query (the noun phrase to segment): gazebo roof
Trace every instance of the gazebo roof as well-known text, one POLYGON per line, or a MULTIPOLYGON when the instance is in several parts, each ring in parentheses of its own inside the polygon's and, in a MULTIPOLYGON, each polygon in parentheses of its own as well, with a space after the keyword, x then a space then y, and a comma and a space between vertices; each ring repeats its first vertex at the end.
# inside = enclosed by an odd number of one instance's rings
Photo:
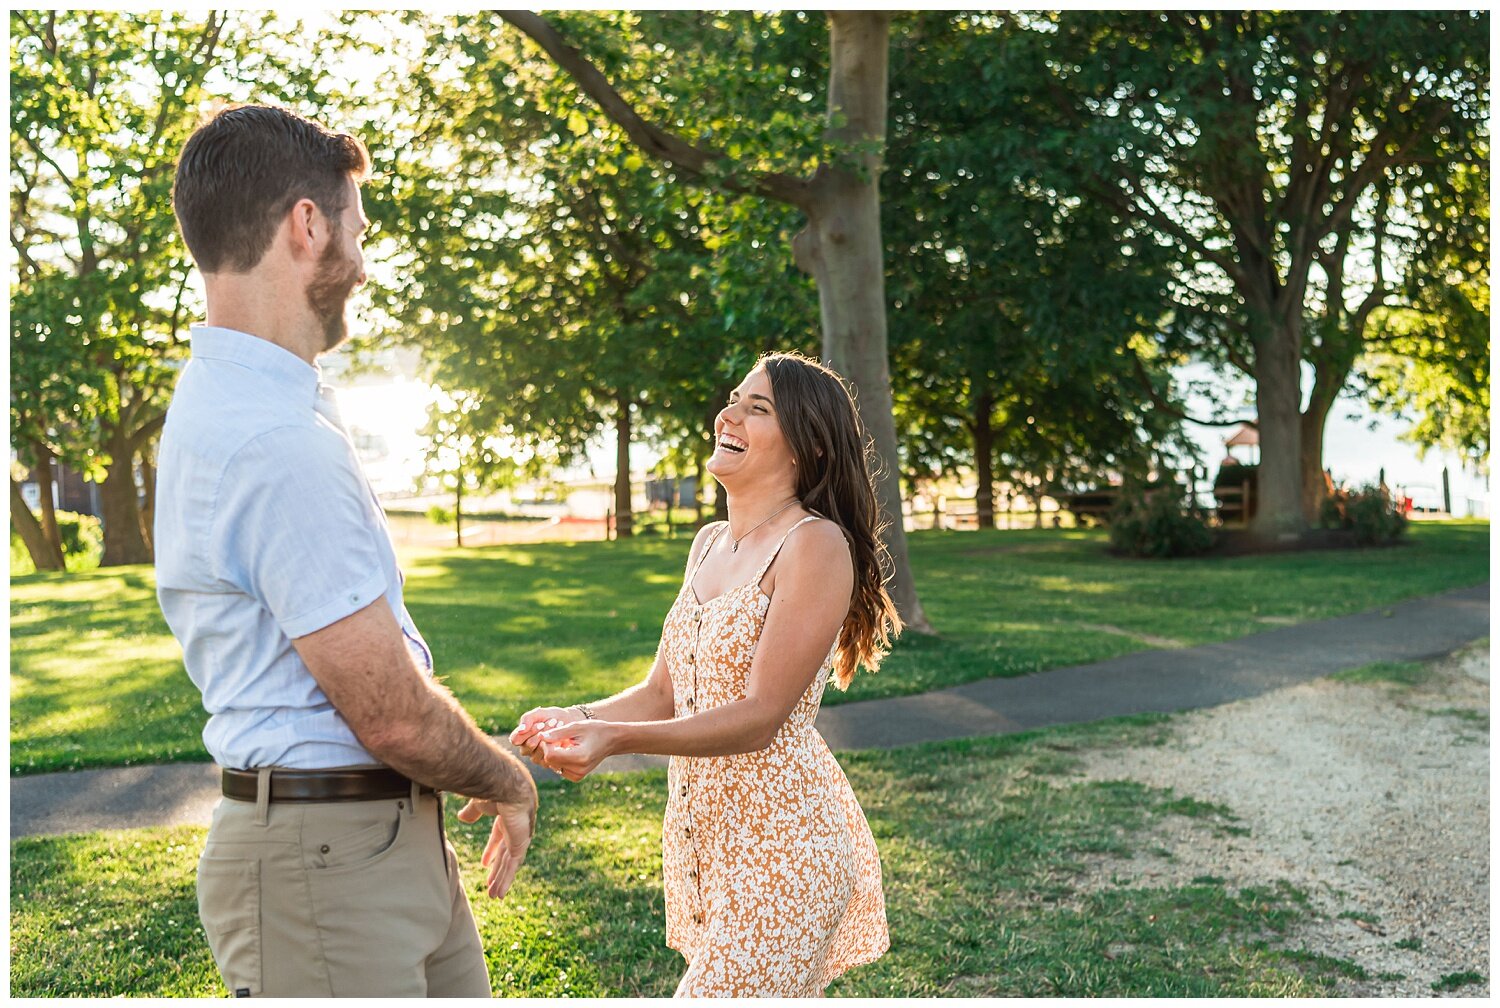
POLYGON ((1226 446, 1247 446, 1258 445, 1258 433, 1257 429, 1244 423, 1234 434, 1225 441, 1226 446))

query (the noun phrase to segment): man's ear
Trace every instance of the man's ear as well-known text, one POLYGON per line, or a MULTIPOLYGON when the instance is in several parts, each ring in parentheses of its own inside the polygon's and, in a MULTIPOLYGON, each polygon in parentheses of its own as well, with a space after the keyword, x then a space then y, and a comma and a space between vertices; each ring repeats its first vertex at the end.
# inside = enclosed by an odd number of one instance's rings
POLYGON ((328 223, 312 199, 304 198, 297 201, 288 213, 287 224, 288 232, 294 257, 317 260, 322 245, 327 239, 328 223))

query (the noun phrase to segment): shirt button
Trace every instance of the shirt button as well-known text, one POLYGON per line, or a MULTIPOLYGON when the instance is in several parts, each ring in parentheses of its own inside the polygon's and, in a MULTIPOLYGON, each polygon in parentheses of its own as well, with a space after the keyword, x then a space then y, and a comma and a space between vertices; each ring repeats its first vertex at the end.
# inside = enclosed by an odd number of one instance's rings
POLYGON ((691 837, 691 831, 689 827, 684 827, 684 835, 691 837))
POLYGON ((357 604, 359 600, 359 596, 356 594, 352 594, 348 597, 351 604, 357 604))
POLYGON ((680 795, 686 795, 688 791, 687 785, 682 785, 680 788, 680 795))
POLYGON ((320 852, 327 855, 330 851, 330 845, 325 844, 320 847, 320 852))

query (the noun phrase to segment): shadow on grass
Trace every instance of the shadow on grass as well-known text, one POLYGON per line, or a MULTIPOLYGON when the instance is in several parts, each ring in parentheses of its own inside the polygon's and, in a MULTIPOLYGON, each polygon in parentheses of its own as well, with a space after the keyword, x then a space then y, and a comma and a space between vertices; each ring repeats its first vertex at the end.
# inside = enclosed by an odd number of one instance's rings
MULTIPOLYGON (((860 675, 850 692, 828 691, 825 704, 915 693, 997 676, 1011 676, 1096 661, 1144 649, 1160 637, 1190 645, 1226 640, 1278 625, 1334 616, 1483 581, 1487 576, 1488 523, 1454 523, 1414 526, 1410 545, 1402 550, 1357 550, 1161 562, 1109 557, 1100 531, 1061 530, 912 533, 912 562, 923 603, 941 637, 903 637, 877 676, 860 675)), ((690 539, 553 543, 403 552, 409 608, 433 649, 438 673, 488 732, 508 731, 525 709, 545 702, 563 705, 614 694, 647 675, 665 616, 679 588, 690 539)), ((135 566, 64 575, 29 575, 12 581, 12 772, 25 773, 134 762, 206 759, 199 736, 206 717, 156 605, 151 570, 135 566)))
MULTIPOLYGON (((1163 742, 1167 717, 1151 715, 1086 726, 849 755, 843 760, 880 847, 892 947, 886 956, 835 981, 831 996, 1281 996, 1326 994, 1349 964, 1276 943, 1307 910, 1302 894, 1275 882, 1236 891, 1207 876, 1179 888, 1091 887, 1084 884, 1086 856, 1103 852, 1125 855, 1162 816, 1185 815, 1214 829, 1229 811, 1127 781, 1085 782, 1070 776, 1081 751, 1097 746, 1163 742)), ((659 847, 666 774, 656 771, 544 786, 536 843, 512 893, 501 903, 483 897, 479 857, 488 827, 450 821, 497 994, 509 996, 667 996, 685 968, 679 954, 665 947, 659 847)), ((13 992, 19 996, 221 994, 192 910, 193 870, 203 830, 150 830, 79 837, 20 840, 12 844, 13 992)))

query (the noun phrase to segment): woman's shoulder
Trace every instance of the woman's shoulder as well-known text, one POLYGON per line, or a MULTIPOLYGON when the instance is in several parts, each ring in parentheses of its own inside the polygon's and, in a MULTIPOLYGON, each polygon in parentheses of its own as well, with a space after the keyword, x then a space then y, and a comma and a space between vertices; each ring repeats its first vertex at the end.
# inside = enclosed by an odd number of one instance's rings
POLYGON ((837 523, 813 512, 800 520, 787 534, 787 545, 794 545, 790 553, 803 562, 814 564, 833 561, 851 556, 847 537, 841 526, 837 523))
POLYGON ((695 549, 708 539, 717 534, 719 530, 728 527, 729 522, 716 520, 705 524, 701 526, 695 536, 693 547, 695 549))
POLYGON ((699 557, 709 540, 718 534, 719 530, 728 526, 728 521, 714 521, 704 524, 698 531, 690 548, 688 559, 689 567, 699 557))

